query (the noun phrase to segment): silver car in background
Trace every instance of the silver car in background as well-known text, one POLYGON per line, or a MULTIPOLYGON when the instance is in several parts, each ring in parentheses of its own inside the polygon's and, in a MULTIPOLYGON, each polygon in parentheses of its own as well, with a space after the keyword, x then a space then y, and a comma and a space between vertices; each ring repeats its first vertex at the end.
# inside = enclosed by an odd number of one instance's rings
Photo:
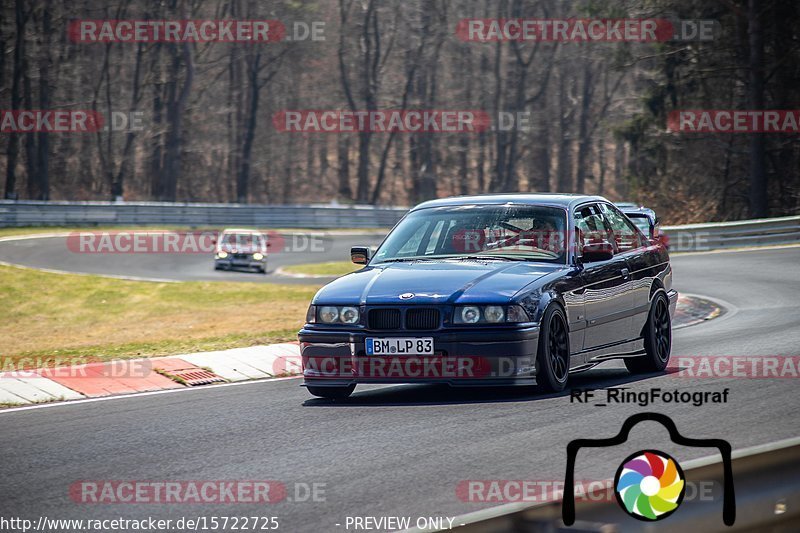
POLYGON ((225 229, 219 236, 216 245, 214 262, 216 270, 240 268, 253 269, 264 274, 267 270, 267 238, 265 234, 256 230, 244 229, 225 229))

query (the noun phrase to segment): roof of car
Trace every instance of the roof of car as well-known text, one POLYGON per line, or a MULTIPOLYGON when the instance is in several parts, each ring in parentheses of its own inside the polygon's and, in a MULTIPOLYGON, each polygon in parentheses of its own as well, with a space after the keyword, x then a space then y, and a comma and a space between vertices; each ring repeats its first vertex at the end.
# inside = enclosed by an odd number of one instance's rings
POLYGON ((222 232, 225 233, 243 233, 248 234, 261 233, 260 231, 255 229, 239 228, 227 228, 222 232))
POLYGON ((451 197, 427 201, 415 206, 412 210, 436 207, 471 205, 489 205, 518 204, 562 207, 567 208, 588 201, 608 201, 604 197, 578 194, 556 193, 514 193, 512 194, 493 194, 451 197))
POLYGON ((624 213, 628 213, 632 214, 635 213, 639 213, 655 215, 655 211, 650 208, 642 206, 628 206, 617 204, 617 207, 624 213))

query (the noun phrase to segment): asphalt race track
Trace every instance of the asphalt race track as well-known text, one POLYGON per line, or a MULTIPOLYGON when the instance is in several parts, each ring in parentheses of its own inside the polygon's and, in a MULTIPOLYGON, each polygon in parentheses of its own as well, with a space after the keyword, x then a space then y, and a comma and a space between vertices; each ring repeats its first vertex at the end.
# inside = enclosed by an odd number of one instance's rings
MULTIPOLYGON (((571 403, 569 395, 542 397, 528 390, 448 390, 425 386, 360 386, 350 400, 339 402, 313 399, 292 379, 51 406, 0 413, 0 455, 4 464, 0 492, 0 515, 30 518, 165 518, 257 515, 279 517, 281 531, 344 531, 347 516, 411 516, 455 516, 498 504, 464 501, 456 494, 457 485, 463 480, 515 480, 558 481, 564 478, 566 443, 575 438, 612 437, 628 415, 646 410, 670 415, 684 435, 697 438, 725 438, 737 449, 800 435, 798 379, 743 379, 687 378, 668 373, 633 378, 616 362, 572 377, 572 387, 624 386, 639 392, 656 387, 696 392, 730 390, 728 405, 654 404, 648 407, 630 404, 600 406, 598 397, 588 404, 571 403), (271 505, 137 504, 75 504, 67 491, 77 480, 262 480, 286 482, 292 500, 295 483, 325 483, 324 502, 285 501, 271 505)), ((674 256, 675 289, 712 298, 729 307, 722 318, 674 331, 673 356, 799 355, 800 347, 800 247, 774 249, 674 256)), ((579 453, 575 480, 609 479, 622 459, 638 449, 657 448, 681 461, 713 454, 713 450, 677 447, 668 442, 666 430, 651 422, 635 428, 626 446, 579 453)), ((25 256, 14 243, 12 249, 22 264, 53 266, 51 256, 31 250, 25 256)), ((104 266, 99 262, 79 265, 85 271, 97 272, 104 266)), ((191 271, 186 279, 212 277, 216 273, 191 271)), ((0 260, 9 261, 9 242, 0 246, 0 260)), ((736 498, 747 498, 746 488, 739 487, 736 498)), ((177 268, 175 264, 159 270, 165 275, 177 268)), ((142 266, 128 266, 126 272, 141 272, 142 266)), ((645 527, 628 518, 628 527, 645 527)))
POLYGON ((213 254, 191 253, 127 253, 105 254, 80 253, 72 250, 65 236, 0 241, 0 261, 25 266, 81 273, 120 276, 147 279, 183 281, 232 281, 298 283, 320 283, 326 280, 282 276, 274 274, 276 269, 290 265, 349 260, 350 247, 358 245, 377 246, 383 240, 383 234, 347 234, 331 235, 318 232, 284 234, 285 249, 268 255, 268 275, 243 270, 227 271, 214 271, 213 254))

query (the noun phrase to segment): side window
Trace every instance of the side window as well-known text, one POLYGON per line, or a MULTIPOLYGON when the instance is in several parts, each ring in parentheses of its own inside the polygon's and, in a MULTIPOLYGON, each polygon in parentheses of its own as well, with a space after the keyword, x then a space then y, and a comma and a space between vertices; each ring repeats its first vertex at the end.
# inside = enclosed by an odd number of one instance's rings
POLYGON ((638 248, 644 245, 640 233, 636 227, 626 216, 610 205, 604 204, 598 204, 612 233, 618 252, 624 252, 638 248))
POLYGON ((575 214, 576 239, 580 250, 584 245, 594 242, 597 242, 608 239, 608 232, 603 221, 603 217, 596 204, 581 207, 575 214))

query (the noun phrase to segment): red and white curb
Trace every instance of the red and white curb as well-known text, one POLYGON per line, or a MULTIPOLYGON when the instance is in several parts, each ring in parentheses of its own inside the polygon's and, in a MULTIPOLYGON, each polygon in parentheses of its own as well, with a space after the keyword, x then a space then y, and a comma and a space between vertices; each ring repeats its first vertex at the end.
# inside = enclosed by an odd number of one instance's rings
MULTIPOLYGON (((71 366, 0 373, 0 405, 8 407, 67 400, 76 400, 175 389, 184 389, 199 385, 236 382, 296 376, 302 373, 299 344, 294 342, 217 351, 194 353, 176 356, 103 362, 71 366)), ((723 313, 721 304, 693 295, 680 295, 673 323, 675 329, 685 327, 719 317, 723 313)))
POLYGON ((234 382, 268 378, 293 376, 301 373, 299 345, 295 342, 209 352, 205 352, 165 357, 104 362, 70 366, 5 372, 0 373, 0 403, 4 406, 21 406, 38 403, 101 397, 173 389, 178 389, 215 382, 234 382))

